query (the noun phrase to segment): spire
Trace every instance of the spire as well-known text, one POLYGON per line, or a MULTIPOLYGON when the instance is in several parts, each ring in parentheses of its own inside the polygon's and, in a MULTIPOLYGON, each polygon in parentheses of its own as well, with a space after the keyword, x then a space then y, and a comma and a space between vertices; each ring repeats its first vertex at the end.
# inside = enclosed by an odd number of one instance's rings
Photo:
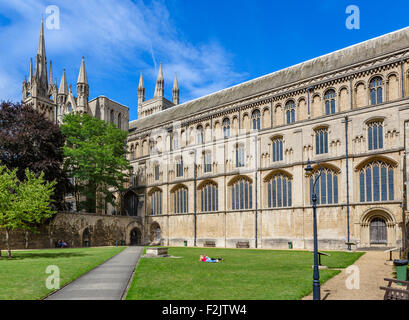
POLYGON ((68 95, 68 90, 66 77, 65 70, 64 68, 62 78, 60 84, 58 93, 60 96, 60 94, 64 95, 68 95))
POLYGON ((140 78, 139 82, 138 89, 144 89, 144 84, 142 71, 140 74, 140 78))
POLYGON ((49 74, 49 78, 48 83, 49 81, 49 86, 51 87, 53 83, 53 77, 52 66, 52 62, 50 59, 50 65, 49 74))
POLYGON ((143 101, 144 103, 145 99, 145 88, 144 86, 143 75, 141 71, 140 78, 138 88, 138 106, 140 106, 143 101))
POLYGON ((172 100, 175 105, 178 105, 179 103, 179 89, 177 77, 176 72, 175 74, 174 83, 172 93, 172 100))
POLYGON ((31 84, 33 80, 33 67, 32 58, 30 58, 30 64, 29 77, 28 82, 31 84))
POLYGON ((48 90, 47 69, 45 46, 44 32, 43 19, 41 21, 41 25, 39 41, 37 53, 36 57, 36 61, 34 77, 38 82, 39 95, 44 96, 46 95, 48 90))
POLYGON ((82 57, 82 61, 81 64, 78 78, 77 83, 77 84, 81 83, 84 84, 88 84, 88 81, 85 66, 84 57, 82 57))
POLYGON ((156 83, 154 97, 164 97, 164 80, 163 75, 162 64, 161 62, 158 75, 156 83))
POLYGON ((44 31, 43 18, 41 20, 41 25, 39 41, 37 54, 44 57, 46 56, 45 47, 44 31))

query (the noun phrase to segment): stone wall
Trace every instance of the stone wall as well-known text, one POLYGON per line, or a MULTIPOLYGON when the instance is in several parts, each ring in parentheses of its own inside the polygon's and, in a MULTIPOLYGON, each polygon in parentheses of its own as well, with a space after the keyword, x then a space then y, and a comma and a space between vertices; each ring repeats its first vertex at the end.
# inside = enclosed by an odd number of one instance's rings
MULTIPOLYGON (((137 217, 119 216, 107 216, 84 213, 72 213, 60 212, 47 224, 41 226, 38 233, 19 231, 12 232, 10 237, 12 249, 27 249, 54 248, 56 242, 60 239, 68 243, 69 247, 84 247, 86 240, 90 246, 100 246, 115 245, 117 239, 119 244, 124 243, 127 245, 144 243, 142 223, 141 219, 137 217), (137 237, 131 239, 131 232, 137 237)), ((6 249, 5 233, 2 229, 0 232, 0 249, 6 249)))

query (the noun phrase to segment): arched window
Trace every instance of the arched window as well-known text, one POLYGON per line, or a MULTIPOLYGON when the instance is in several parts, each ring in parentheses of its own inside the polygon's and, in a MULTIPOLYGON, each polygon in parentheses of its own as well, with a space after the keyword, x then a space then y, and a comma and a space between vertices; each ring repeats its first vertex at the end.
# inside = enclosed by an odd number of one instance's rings
POLYGON ((197 128, 197 144, 203 144, 204 142, 204 131, 202 126, 200 124, 197 128))
POLYGON ((252 183, 248 180, 244 178, 240 178, 240 179, 234 182, 231 189, 232 195, 232 209, 235 210, 251 209, 252 207, 252 183))
POLYGON ((178 177, 182 177, 183 175, 183 160, 181 157, 176 160, 176 176, 178 177))
POLYGON ((228 138, 230 135, 230 119, 226 118, 223 121, 223 126, 224 138, 228 138))
POLYGON ((161 215, 162 213, 162 191, 161 191, 158 189, 151 193, 151 198, 152 210, 151 214, 154 215, 161 215))
POLYGON ((114 123, 114 112, 112 109, 110 112, 110 122, 113 123, 114 123))
POLYGON ((315 129, 316 143, 316 154, 323 154, 328 153, 328 128, 321 128, 316 130, 315 129))
POLYGON ((280 138, 276 138, 272 140, 272 146, 273 152, 272 150, 273 156, 273 162, 282 161, 283 159, 283 139, 281 136, 280 138))
POLYGON ((217 185, 211 182, 208 182, 200 188, 199 193, 200 191, 201 211, 204 212, 211 212, 218 211, 218 189, 217 185))
POLYGON ((291 100, 287 102, 286 105, 285 110, 286 108, 286 118, 287 124, 290 124, 295 122, 295 104, 293 100, 291 100))
POLYGON ((118 116, 118 128, 121 129, 121 113, 119 113, 118 116))
POLYGON ((310 200, 312 205, 313 184, 316 178, 321 174, 321 175, 317 181, 315 187, 315 192, 317 196, 317 204, 338 204, 338 174, 334 170, 327 168, 323 168, 322 170, 318 170, 310 176, 310 200))
POLYGON ((371 150, 382 149, 383 147, 383 122, 381 121, 374 121, 370 123, 368 123, 368 149, 371 150))
POLYGON ((68 103, 68 112, 71 112, 72 111, 72 107, 71 103, 68 103))
POLYGON ((330 115, 335 113, 335 102, 336 94, 334 90, 332 89, 331 89, 327 91, 326 92, 324 96, 325 104, 325 111, 326 115, 330 115))
POLYGON ((212 171, 212 156, 210 151, 206 151, 204 154, 204 172, 207 173, 212 171))
POLYGON ((254 110, 252 114, 253 126, 253 130, 260 130, 260 126, 261 120, 260 121, 261 116, 260 112, 257 108, 256 110, 254 110))
POLYGON ((383 83, 382 78, 378 76, 373 78, 370 83, 370 93, 371 105, 382 103, 383 99, 382 85, 383 83))
POLYGON ((243 145, 237 145, 236 148, 236 167, 244 167, 245 165, 245 146, 243 145))
POLYGON ((292 206, 292 179, 286 175, 280 173, 271 177, 271 178, 268 182, 268 208, 284 207, 288 207, 292 206))
POLYGON ((154 166, 154 170, 155 180, 158 181, 159 179, 159 168, 160 170, 159 164, 155 164, 154 166))
POLYGON ((174 212, 175 214, 186 213, 188 212, 188 191, 187 187, 183 186, 180 186, 180 187, 173 191, 173 204, 174 212))
POLYGON ((369 163, 361 169, 359 174, 360 188, 360 201, 363 202, 381 201, 394 200, 394 172, 393 168, 390 164, 380 161, 375 161, 370 163, 369 163))

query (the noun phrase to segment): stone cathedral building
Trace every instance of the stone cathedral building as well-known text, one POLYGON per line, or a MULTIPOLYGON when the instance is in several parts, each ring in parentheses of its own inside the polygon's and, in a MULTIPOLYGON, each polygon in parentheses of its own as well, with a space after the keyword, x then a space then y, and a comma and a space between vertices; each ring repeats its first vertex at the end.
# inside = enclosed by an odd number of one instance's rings
POLYGON ((163 78, 160 72, 153 100, 145 101, 142 76, 138 91, 138 119, 130 122, 128 144, 134 175, 126 199, 136 215, 143 217, 143 238, 147 241, 157 238, 165 245, 235 247, 239 244, 260 248, 313 248, 313 221, 311 195, 313 180, 321 173, 315 189, 318 199, 317 213, 319 247, 329 249, 345 249, 348 238, 353 248, 401 246, 403 236, 403 221, 407 222, 407 160, 409 141, 409 27, 311 60, 182 104, 177 104, 179 90, 176 84, 173 91, 173 105, 163 98, 163 78), (310 159, 313 169, 312 175, 306 175, 305 169, 310 159))
POLYGON ((145 100, 144 80, 141 73, 138 89, 138 119, 129 122, 129 108, 102 96, 89 100, 89 88, 84 59, 81 63, 75 98, 63 72, 59 88, 53 79, 51 61, 48 74, 42 25, 34 73, 30 62, 29 77, 23 82, 23 103, 46 111, 50 119, 58 123, 66 112, 86 112, 98 118, 115 123, 124 130, 129 130, 128 142, 129 159, 133 168, 128 191, 118 202, 118 208, 107 208, 105 215, 120 213, 135 218, 140 222, 134 238, 144 244, 159 242, 164 245, 234 247, 239 245, 254 248, 313 248, 312 184, 319 175, 315 189, 318 198, 317 213, 319 245, 321 249, 345 249, 348 238, 354 248, 400 246, 407 237, 404 226, 407 222, 407 159, 409 144, 409 28, 404 29, 337 51, 179 105, 179 85, 175 75, 171 101, 165 98, 163 70, 160 66, 153 99, 145 100), (310 161, 313 168, 312 175, 304 171, 310 161))

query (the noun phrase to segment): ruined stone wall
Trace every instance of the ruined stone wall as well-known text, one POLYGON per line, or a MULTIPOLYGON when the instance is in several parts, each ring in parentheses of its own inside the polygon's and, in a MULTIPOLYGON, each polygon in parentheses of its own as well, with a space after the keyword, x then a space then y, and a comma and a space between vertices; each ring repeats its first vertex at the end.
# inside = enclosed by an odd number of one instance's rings
MULTIPOLYGON (((131 244, 131 232, 135 230, 140 233, 140 244, 144 243, 144 237, 141 219, 137 217, 119 216, 106 216, 84 213, 72 213, 60 212, 47 224, 41 226, 38 233, 19 231, 12 232, 10 236, 11 244, 12 249, 27 249, 54 248, 56 241, 61 239, 68 243, 69 247, 84 247, 87 240, 90 246, 102 246, 115 245, 117 239, 119 245, 124 242, 127 246, 131 244)), ((0 248, 4 250, 7 246, 4 230, 0 230, 0 248)))

